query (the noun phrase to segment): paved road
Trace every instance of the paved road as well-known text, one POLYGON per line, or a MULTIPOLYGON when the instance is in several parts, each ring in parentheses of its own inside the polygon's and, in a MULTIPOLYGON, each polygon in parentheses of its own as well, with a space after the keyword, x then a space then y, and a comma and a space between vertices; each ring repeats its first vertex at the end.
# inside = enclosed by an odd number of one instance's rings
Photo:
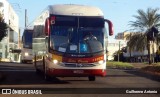
MULTIPOLYGON (((114 96, 112 97, 116 97, 112 94, 119 94, 119 97, 124 97, 123 93, 126 97, 129 97, 126 95, 131 95, 129 94, 125 94, 127 90, 128 91, 134 90, 137 91, 142 91, 149 90, 153 91, 154 90, 160 92, 160 78, 159 78, 155 76, 148 75, 141 73, 136 70, 128 70, 108 69, 107 71, 108 73, 106 77, 98 77, 97 76, 96 81, 88 81, 88 78, 84 77, 67 77, 63 78, 59 77, 53 79, 52 81, 48 82, 44 80, 42 75, 37 75, 32 64, 28 64, 10 63, 0 63, 0 71, 2 71, 5 76, 4 80, 0 82, 0 88, 25 89, 40 89, 42 93, 54 94, 54 97, 66 97, 66 95, 68 95, 67 97, 99 97, 109 95, 109 97, 114 96), (58 95, 61 94, 60 96, 58 95)), ((139 97, 158 97, 158 95, 156 94, 150 94, 150 96, 143 94, 143 95, 139 97)), ((134 93, 132 97, 134 97, 134 93)), ((139 95, 141 94, 136 94, 139 95)))

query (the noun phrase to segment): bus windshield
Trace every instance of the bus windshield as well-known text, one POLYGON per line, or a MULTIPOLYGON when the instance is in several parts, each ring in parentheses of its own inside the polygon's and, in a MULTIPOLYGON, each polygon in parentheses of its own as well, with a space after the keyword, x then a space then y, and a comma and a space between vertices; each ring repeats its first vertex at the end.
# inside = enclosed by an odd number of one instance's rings
POLYGON ((32 49, 32 37, 33 31, 31 30, 26 30, 23 35, 23 46, 24 48, 28 48, 32 49))
POLYGON ((52 50, 64 53, 71 53, 77 54, 81 53, 85 54, 90 53, 95 53, 104 51, 104 30, 105 32, 104 28, 100 27, 96 28, 90 27, 83 27, 79 28, 75 27, 55 26, 52 26, 51 28, 50 43, 50 47, 52 50))

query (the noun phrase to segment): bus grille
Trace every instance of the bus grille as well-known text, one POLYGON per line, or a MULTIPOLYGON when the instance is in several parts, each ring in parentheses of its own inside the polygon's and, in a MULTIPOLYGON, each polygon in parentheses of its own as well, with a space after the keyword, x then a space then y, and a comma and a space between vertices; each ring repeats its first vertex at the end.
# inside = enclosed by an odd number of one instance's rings
POLYGON ((65 67, 93 67, 97 65, 94 64, 65 64, 65 67))

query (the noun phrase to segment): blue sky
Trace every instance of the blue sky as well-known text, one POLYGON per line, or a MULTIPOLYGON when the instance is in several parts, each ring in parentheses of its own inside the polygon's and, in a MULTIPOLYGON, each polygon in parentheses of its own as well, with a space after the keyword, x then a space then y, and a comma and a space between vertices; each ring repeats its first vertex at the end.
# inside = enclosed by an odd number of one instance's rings
MULTIPOLYGON (((22 29, 23 31, 24 25, 24 17, 25 9, 27 9, 28 21, 30 24, 48 5, 59 4, 78 4, 95 6, 99 7, 104 13, 104 15, 106 19, 110 19, 113 23, 114 27, 114 36, 113 36, 109 38, 114 38, 114 37, 117 33, 122 32, 129 29, 129 25, 128 27, 129 21, 134 21, 133 15, 137 15, 137 11, 138 9, 142 9, 146 11, 147 8, 160 8, 160 0, 8 0, 9 4, 10 2, 11 4, 17 13, 19 17, 19 22, 20 26, 22 29)), ((159 12, 160 14, 160 11, 159 12)))

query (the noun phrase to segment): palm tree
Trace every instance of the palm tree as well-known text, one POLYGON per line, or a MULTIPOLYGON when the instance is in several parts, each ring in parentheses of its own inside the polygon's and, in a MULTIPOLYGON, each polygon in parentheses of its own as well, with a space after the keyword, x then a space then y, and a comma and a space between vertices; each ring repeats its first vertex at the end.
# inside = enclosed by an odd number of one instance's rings
POLYGON ((147 46, 148 52, 149 64, 151 64, 150 48, 150 40, 147 39, 147 35, 150 29, 153 27, 159 28, 160 26, 160 14, 158 14, 158 10, 160 9, 156 8, 157 9, 148 8, 146 12, 144 12, 144 11, 140 9, 136 12, 138 12, 138 15, 134 15, 133 17, 137 20, 133 21, 132 22, 131 20, 129 25, 133 28, 132 30, 136 33, 131 33, 133 34, 126 36, 129 38, 128 45, 128 46, 131 50, 136 49, 138 51, 144 51, 144 50, 147 46))

